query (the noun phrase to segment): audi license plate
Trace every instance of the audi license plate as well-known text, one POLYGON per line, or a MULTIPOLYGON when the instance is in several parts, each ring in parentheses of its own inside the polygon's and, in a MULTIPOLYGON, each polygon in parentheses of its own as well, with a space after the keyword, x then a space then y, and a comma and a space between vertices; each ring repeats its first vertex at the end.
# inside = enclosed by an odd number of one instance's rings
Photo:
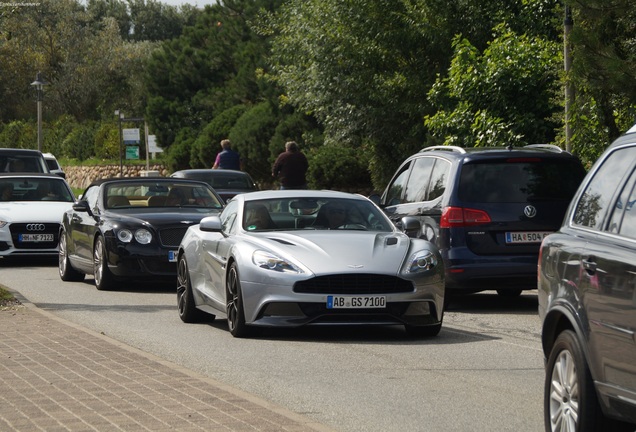
POLYGON ((52 234, 19 234, 18 239, 21 242, 50 242, 54 241, 54 235, 52 234))
POLYGON ((386 308, 386 296, 327 296, 327 308, 332 309, 341 308, 345 309, 368 308, 386 308))
POLYGON ((506 232, 505 235, 506 235, 505 239, 506 243, 511 244, 536 243, 539 243, 548 235, 552 232, 506 232))

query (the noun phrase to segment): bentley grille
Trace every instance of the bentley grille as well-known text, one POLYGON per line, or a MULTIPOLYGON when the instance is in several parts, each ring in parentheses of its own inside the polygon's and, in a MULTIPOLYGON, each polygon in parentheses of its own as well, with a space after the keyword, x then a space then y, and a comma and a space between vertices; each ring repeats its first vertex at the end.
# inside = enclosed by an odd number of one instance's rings
POLYGON ((188 226, 178 226, 180 227, 160 229, 159 233, 159 237, 161 245, 165 247, 175 247, 175 248, 179 246, 187 230, 188 226))
POLYGON ((305 281, 297 282, 294 286, 294 292, 303 293, 328 294, 366 294, 399 293, 412 292, 414 289, 412 282, 394 276, 373 274, 337 274, 335 275, 319 276, 305 281))

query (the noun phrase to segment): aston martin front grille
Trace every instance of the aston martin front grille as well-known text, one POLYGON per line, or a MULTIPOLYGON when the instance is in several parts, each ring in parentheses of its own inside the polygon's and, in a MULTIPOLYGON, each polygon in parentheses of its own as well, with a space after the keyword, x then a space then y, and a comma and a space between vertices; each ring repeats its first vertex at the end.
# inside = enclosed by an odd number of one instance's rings
POLYGON ((165 247, 178 247, 185 234, 187 230, 188 226, 178 226, 180 227, 160 229, 159 233, 159 237, 161 245, 165 247))
POLYGON ((412 282, 394 276, 373 274, 334 274, 336 275, 320 276, 305 281, 297 282, 294 286, 294 292, 303 293, 328 294, 371 294, 412 292, 414 289, 412 282))

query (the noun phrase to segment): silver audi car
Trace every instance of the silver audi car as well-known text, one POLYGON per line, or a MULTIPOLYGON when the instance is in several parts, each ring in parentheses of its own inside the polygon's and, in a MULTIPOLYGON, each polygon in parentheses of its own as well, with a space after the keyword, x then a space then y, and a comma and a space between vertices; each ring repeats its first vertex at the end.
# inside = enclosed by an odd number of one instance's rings
MULTIPOLYGON (((220 215, 205 217, 199 224, 189 227, 178 250, 177 285, 178 310, 181 319, 187 323, 214 319, 216 315, 226 317, 231 334, 236 337, 248 337, 256 327, 293 327, 307 325, 345 325, 354 324, 403 325, 409 336, 436 336, 442 327, 444 296, 444 273, 443 262, 436 246, 428 241, 410 237, 395 226, 376 205, 363 196, 334 191, 282 190, 254 192, 238 195, 230 201, 220 215)), ((418 232, 418 219, 406 217, 400 223, 407 232, 418 232)))

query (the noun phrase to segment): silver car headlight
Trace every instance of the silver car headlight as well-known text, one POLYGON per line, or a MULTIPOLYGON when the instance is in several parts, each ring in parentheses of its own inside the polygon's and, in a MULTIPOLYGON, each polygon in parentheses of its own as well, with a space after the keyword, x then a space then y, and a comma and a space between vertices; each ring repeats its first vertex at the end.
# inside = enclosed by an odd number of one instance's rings
POLYGON ((9 222, 7 221, 0 220, 0 228, 2 228, 6 226, 9 222))
POLYGON ((268 252, 258 250, 253 253, 252 258, 254 264, 261 268, 280 272, 291 273, 303 273, 302 270, 292 263, 268 252))
POLYGON ((438 259, 436 255, 430 251, 426 250, 422 250, 424 251, 419 251, 411 255, 411 256, 407 262, 405 272, 408 273, 416 273, 430 270, 438 265, 438 259))

